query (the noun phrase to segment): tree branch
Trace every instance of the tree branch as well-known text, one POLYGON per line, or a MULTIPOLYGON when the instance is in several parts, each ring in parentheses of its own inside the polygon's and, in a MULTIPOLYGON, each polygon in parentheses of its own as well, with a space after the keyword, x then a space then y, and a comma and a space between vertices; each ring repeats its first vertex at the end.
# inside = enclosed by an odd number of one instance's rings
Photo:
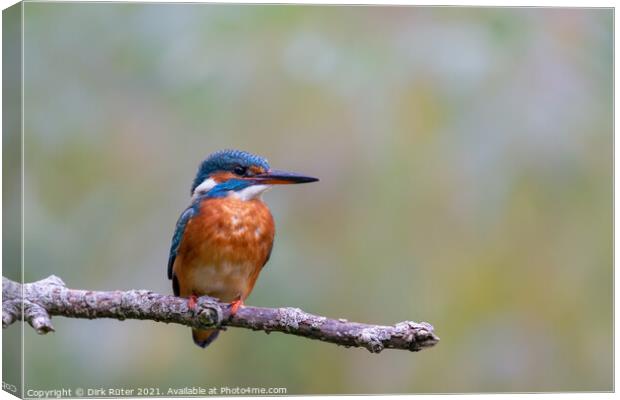
POLYGON ((33 283, 20 284, 3 277, 3 304, 2 323, 4 328, 23 318, 41 335, 54 330, 51 321, 51 316, 94 319, 99 318, 152 320, 160 322, 180 324, 196 328, 223 328, 230 326, 270 332, 275 331, 333 343, 348 347, 364 347, 375 354, 387 348, 415 351, 434 346, 439 340, 430 324, 405 321, 391 326, 371 325, 352 322, 342 319, 331 319, 306 313, 298 308, 269 308, 244 306, 232 317, 229 305, 205 296, 199 298, 196 309, 189 310, 187 299, 140 290, 118 291, 93 291, 68 289, 60 278, 53 276, 33 283))

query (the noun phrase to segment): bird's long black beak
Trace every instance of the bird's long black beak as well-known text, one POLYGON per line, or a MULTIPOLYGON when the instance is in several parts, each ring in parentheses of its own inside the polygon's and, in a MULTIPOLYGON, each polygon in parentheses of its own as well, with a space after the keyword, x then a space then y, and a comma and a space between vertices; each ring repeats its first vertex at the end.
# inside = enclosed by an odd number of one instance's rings
POLYGON ((256 180, 260 184, 295 184, 315 182, 319 180, 319 179, 291 172, 276 170, 270 170, 265 173, 259 175, 255 175, 252 179, 256 180))

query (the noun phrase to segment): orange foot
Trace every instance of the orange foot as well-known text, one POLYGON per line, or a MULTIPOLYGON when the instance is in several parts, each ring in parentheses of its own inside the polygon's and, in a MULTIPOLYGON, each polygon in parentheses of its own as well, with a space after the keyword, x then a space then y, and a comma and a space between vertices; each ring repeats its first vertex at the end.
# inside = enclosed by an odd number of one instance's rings
POLYGON ((196 309, 197 303, 197 296, 194 294, 193 294, 189 296, 188 301, 188 308, 193 311, 194 310, 196 309))
POLYGON ((244 304, 243 300, 241 298, 237 298, 237 299, 230 303, 231 307, 231 316, 233 316, 238 312, 239 308, 243 306, 244 304))

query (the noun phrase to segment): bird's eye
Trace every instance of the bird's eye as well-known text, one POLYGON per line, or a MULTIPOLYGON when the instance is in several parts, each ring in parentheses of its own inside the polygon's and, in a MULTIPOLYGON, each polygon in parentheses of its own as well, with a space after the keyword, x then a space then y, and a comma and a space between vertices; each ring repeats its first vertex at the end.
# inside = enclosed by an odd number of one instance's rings
POLYGON ((246 175, 248 170, 247 167, 239 166, 238 166, 234 168, 234 173, 237 175, 242 176, 246 175))

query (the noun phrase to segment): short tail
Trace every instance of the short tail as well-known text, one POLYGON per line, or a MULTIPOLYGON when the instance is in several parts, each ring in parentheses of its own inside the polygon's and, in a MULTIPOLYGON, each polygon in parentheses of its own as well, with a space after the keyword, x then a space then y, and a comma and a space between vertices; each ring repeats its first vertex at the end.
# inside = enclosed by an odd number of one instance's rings
POLYGON ((217 329, 208 329, 204 330, 194 329, 193 328, 192 333, 193 340, 196 345, 202 348, 206 348, 210 344, 218 337, 220 331, 217 329))

